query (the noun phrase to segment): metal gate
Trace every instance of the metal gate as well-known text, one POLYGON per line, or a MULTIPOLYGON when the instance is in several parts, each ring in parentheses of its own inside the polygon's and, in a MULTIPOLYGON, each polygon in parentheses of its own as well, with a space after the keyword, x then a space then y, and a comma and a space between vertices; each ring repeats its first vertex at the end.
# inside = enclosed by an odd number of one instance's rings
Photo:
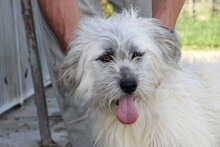
MULTIPOLYGON (((4 112, 14 106, 18 104, 22 104, 24 100, 34 94, 33 85, 29 60, 30 59, 27 47, 27 41, 24 22, 22 14, 21 1, 17 0, 0 0, 0 114, 4 112)), ((39 49, 41 60, 42 69, 43 73, 44 85, 50 84, 50 78, 47 66, 47 63, 43 48, 43 42, 42 38, 38 38, 38 44, 40 45, 39 49)), ((38 36, 44 36, 40 34, 42 29, 39 24, 35 24, 38 36)))

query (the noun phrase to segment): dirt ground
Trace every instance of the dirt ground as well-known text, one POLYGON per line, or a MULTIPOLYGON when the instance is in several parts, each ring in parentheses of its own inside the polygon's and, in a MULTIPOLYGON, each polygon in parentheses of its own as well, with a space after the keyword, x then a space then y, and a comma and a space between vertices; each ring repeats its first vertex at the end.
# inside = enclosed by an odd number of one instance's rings
MULTIPOLYGON (((0 116, 0 147, 40 147, 40 136, 39 132, 37 114, 35 105, 33 97, 25 101, 25 102, 22 106, 18 106, 0 116)), ((64 147, 69 142, 68 138, 60 113, 53 89, 50 87, 46 89, 46 93, 48 109, 49 114, 50 126, 52 136, 53 140, 57 143, 57 147, 64 147)), ((200 52, 196 51, 183 51, 183 58, 194 59, 205 59, 209 61, 213 61, 213 59, 220 59, 220 51, 204 51, 200 52)))
POLYGON ((219 60, 218 61, 220 60, 220 48, 219 50, 213 51, 183 51, 183 55, 182 53, 183 58, 192 59, 203 59, 211 62, 219 60))

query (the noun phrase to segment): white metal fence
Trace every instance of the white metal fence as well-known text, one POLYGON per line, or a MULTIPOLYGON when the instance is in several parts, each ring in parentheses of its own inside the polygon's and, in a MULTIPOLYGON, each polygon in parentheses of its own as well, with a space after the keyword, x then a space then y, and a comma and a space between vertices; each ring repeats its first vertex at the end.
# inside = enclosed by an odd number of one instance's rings
MULTIPOLYGON (((30 67, 29 60, 29 55, 27 47, 27 38, 26 38, 24 22, 22 14, 21 4, 20 0, 0 0, 0 114, 17 104, 22 104, 24 100, 34 94, 33 85, 30 67)), ((39 37, 38 42, 40 46, 39 49, 41 60, 41 64, 43 69, 44 84, 47 85, 50 83, 50 77, 48 71, 46 59, 42 45, 43 45, 42 41, 39 37)), ((39 23, 35 26, 36 28, 37 34, 40 34, 42 29, 39 28, 39 23)))

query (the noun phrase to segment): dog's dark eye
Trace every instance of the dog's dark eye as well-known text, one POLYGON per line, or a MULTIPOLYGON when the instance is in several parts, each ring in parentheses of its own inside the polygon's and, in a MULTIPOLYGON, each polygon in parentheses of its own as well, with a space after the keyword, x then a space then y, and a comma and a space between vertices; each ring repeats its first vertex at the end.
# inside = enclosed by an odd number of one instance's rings
POLYGON ((131 58, 133 59, 138 58, 140 58, 143 54, 139 52, 135 52, 133 53, 131 58))
POLYGON ((103 62, 109 62, 113 60, 112 55, 108 53, 105 54, 100 57, 99 56, 99 60, 101 60, 103 62))

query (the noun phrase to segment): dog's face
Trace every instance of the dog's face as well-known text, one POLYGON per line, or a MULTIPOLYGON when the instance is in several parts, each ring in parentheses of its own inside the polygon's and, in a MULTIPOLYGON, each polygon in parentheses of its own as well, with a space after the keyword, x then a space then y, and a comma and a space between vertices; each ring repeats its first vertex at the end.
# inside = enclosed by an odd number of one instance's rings
POLYGON ((132 124, 138 117, 138 107, 152 100, 154 92, 160 84, 164 72, 169 69, 174 69, 178 67, 177 63, 181 55, 179 44, 175 34, 160 26, 158 22, 152 19, 148 19, 138 18, 134 12, 124 12, 106 20, 99 18, 91 18, 81 23, 75 39, 71 45, 70 51, 64 60, 59 72, 61 83, 65 90, 68 96, 73 98, 75 103, 80 104, 91 104, 91 107, 103 113, 109 114, 111 111, 115 116, 115 112, 120 121, 125 124, 132 124))

